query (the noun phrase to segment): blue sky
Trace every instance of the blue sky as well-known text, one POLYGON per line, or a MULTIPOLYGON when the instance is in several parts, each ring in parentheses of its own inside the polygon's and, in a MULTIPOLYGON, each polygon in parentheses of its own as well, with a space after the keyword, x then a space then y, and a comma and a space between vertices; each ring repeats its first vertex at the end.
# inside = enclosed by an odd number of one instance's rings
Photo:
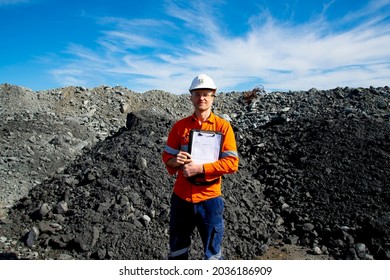
POLYGON ((266 91, 308 90, 312 88, 327 89, 347 86, 351 87, 390 86, 390 0, 260 0, 256 1, 234 0, 161 1, 89 0, 0 0, 0 83, 9 83, 37 90, 42 90, 72 85, 91 88, 101 85, 115 86, 120 85, 138 92, 157 89, 179 94, 186 93, 193 77, 200 73, 207 73, 214 79, 219 91, 245 91, 262 84, 266 91))

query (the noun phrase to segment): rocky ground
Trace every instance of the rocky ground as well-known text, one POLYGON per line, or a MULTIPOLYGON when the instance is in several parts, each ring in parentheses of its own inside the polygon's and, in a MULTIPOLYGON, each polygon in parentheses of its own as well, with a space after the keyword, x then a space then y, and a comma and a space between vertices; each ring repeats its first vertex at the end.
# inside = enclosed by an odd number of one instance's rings
MULTIPOLYGON (((161 153, 165 144, 167 134, 174 121, 191 113, 192 107, 187 95, 176 95, 155 90, 141 94, 122 87, 113 88, 105 86, 91 89, 71 87, 36 92, 8 84, 1 84, 0 92, 0 259, 165 259, 167 254, 169 210, 169 200, 174 179, 168 175, 161 161, 161 153)), ((226 207, 225 222, 224 254, 227 259, 390 259, 390 88, 339 88, 323 91, 312 89, 308 91, 264 93, 261 89, 245 92, 220 93, 215 101, 214 112, 230 120, 235 132, 240 156, 239 172, 223 177, 223 190, 226 207)), ((202 257, 200 239, 195 236, 190 258, 197 259, 202 257)))

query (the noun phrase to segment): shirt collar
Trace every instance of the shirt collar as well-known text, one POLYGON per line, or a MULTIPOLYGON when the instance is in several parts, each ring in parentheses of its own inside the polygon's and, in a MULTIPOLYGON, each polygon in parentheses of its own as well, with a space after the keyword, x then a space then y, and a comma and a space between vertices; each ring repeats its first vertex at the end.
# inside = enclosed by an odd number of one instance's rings
MULTIPOLYGON (((214 123, 215 123, 215 116, 213 112, 211 112, 209 117, 207 118, 205 122, 214 123)), ((192 116, 192 119, 197 121, 198 120, 195 114, 195 112, 192 116)))

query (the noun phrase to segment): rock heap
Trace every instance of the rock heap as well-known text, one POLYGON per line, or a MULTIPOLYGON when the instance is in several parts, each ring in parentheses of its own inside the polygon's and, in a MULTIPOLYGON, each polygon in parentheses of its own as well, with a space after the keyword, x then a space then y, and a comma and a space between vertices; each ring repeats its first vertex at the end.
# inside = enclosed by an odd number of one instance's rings
MULTIPOLYGON (((192 108, 187 95, 175 95, 157 90, 139 94, 122 87, 113 88, 104 86, 92 89, 72 87, 37 92, 3 83, 0 87, 0 191, 0 258, 65 259, 166 259, 167 253, 170 197, 174 180, 166 171, 161 159, 167 135, 174 121, 191 113, 192 108)), ((215 101, 214 112, 230 120, 236 135, 240 160, 239 172, 223 177, 223 190, 226 208, 225 221, 224 255, 228 259, 255 259, 264 254, 271 245, 296 244, 305 246, 314 254, 325 254, 337 259, 390 259, 390 253, 390 138, 390 88, 379 88, 339 88, 323 91, 312 89, 308 91, 266 93, 259 91, 220 93, 215 101)), ((203 256, 199 238, 195 238, 190 258, 198 259, 203 256)))

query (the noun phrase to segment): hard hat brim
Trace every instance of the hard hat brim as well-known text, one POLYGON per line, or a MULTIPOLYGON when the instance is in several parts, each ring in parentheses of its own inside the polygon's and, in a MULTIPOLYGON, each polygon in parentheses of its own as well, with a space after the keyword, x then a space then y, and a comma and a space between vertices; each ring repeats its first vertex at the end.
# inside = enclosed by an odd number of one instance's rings
POLYGON ((190 92, 194 90, 205 89, 215 90, 218 88, 206 87, 193 87, 195 88, 190 88, 189 90, 190 92))

